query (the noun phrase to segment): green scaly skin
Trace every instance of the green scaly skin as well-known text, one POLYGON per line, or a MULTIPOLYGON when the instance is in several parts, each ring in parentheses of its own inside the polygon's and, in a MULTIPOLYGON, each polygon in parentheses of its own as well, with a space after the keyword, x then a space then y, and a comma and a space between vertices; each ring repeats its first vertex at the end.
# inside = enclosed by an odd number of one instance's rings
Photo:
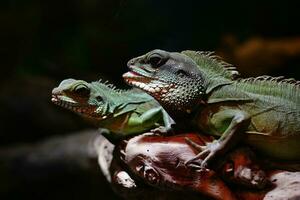
POLYGON ((53 89, 52 94, 52 102, 60 106, 72 111, 93 122, 98 127, 108 129, 110 132, 103 132, 110 141, 116 141, 132 135, 143 133, 159 126, 164 126, 167 130, 171 129, 171 126, 174 122, 154 98, 139 89, 123 90, 115 89, 114 85, 98 82, 93 82, 89 83, 82 80, 67 79, 62 81, 58 87, 53 89))
POLYGON ((154 50, 144 55, 130 60, 127 66, 132 70, 122 75, 128 84, 142 89, 155 98, 166 110, 177 123, 181 117, 191 118, 192 125, 204 132, 215 136, 219 138, 207 146, 201 147, 203 151, 194 159, 189 162, 199 158, 203 158, 203 167, 216 156, 225 153, 236 144, 242 140, 249 144, 262 153, 273 158, 284 160, 300 160, 300 82, 293 79, 283 79, 283 77, 276 77, 262 76, 257 78, 237 79, 238 73, 234 67, 222 61, 211 53, 204 52, 186 51, 179 53, 160 50, 154 50))

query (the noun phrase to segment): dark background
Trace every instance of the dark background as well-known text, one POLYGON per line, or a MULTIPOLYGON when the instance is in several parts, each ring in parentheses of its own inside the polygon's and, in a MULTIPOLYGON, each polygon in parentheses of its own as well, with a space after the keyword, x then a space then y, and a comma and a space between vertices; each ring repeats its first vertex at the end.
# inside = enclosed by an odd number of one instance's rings
MULTIPOLYGON (((0 144, 3 148, 20 144, 26 144, 30 145, 53 136, 67 135, 73 132, 92 127, 77 116, 51 104, 51 91, 62 79, 69 78, 81 79, 89 81, 100 79, 109 80, 120 87, 127 87, 120 76, 127 71, 126 63, 130 58, 135 57, 150 50, 158 48, 170 51, 179 51, 187 49, 215 51, 227 61, 237 66, 242 73, 244 77, 267 74, 277 76, 293 77, 299 80, 300 76, 300 28, 299 24, 300 16, 299 7, 295 1, 255 1, 251 0, 239 1, 193 1, 127 0, 70 0, 66 1, 58 0, 1 0, 0 21, 1 32, 0 36, 0 64, 1 68, 0 77, 0 144)), ((45 181, 41 184, 31 186, 32 182, 26 179, 25 185, 19 184, 14 190, 6 191, 6 197, 41 198, 46 190, 50 191, 48 197, 78 198, 99 199, 103 190, 82 175, 73 174, 62 175, 49 182, 45 181), (57 179, 64 180, 68 179, 65 190, 55 186, 57 179), (36 193, 31 193, 34 186, 36 193), (90 194, 89 187, 94 193, 90 194)))

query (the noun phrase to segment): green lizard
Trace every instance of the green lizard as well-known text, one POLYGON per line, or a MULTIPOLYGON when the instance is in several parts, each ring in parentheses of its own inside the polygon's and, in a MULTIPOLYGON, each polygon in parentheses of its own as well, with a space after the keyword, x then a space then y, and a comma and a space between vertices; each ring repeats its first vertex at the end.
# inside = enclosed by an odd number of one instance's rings
POLYGON ((158 103, 155 99, 146 93, 138 89, 124 90, 116 89, 112 84, 102 83, 100 81, 88 83, 88 82, 81 80, 67 79, 62 81, 58 87, 53 89, 52 94, 52 102, 60 106, 70 110, 86 118, 95 123, 97 127, 108 129, 110 131, 104 135, 112 141, 122 139, 127 136, 133 135, 147 131, 160 125, 170 129, 173 121, 162 107, 158 103))
POLYGON ((176 122, 183 116, 191 122, 197 129, 220 138, 201 148, 204 150, 188 163, 199 158, 205 158, 201 165, 204 166, 216 156, 225 153, 242 139, 265 155, 284 160, 300 160, 300 82, 293 79, 285 79, 278 77, 261 76, 256 78, 239 79, 235 78, 238 73, 234 67, 222 61, 211 53, 188 51, 184 51, 180 53, 160 50, 154 50, 142 56, 129 60, 128 65, 131 71, 122 75, 129 84, 142 89, 154 97, 166 110, 176 122))

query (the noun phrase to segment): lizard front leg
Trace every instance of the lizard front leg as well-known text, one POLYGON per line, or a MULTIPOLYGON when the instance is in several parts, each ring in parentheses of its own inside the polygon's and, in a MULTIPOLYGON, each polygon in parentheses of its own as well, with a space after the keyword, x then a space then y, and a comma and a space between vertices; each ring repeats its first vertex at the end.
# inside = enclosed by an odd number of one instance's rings
POLYGON ((206 146, 198 146, 191 141, 187 142, 197 148, 201 152, 193 158, 185 163, 187 165, 191 164, 198 159, 203 158, 201 162, 201 166, 202 168, 206 167, 209 162, 217 155, 224 154, 240 140, 242 134, 249 125, 250 121, 250 118, 248 114, 242 111, 238 110, 226 110, 216 114, 211 120, 210 123, 217 129, 223 126, 231 119, 231 120, 227 128, 223 133, 219 139, 207 144, 206 146))
POLYGON ((176 123, 175 122, 169 115, 162 107, 157 107, 159 108, 152 109, 153 111, 151 112, 159 113, 160 117, 162 118, 163 124, 160 124, 160 126, 151 130, 151 132, 155 133, 160 134, 172 133, 173 131, 173 127, 176 123))
POLYGON ((130 116, 130 117, 128 120, 128 126, 131 127, 136 127, 141 126, 139 127, 144 127, 145 131, 149 130, 149 127, 153 129, 153 125, 158 123, 159 121, 163 121, 163 124, 160 124, 160 132, 167 132, 171 131, 172 127, 175 123, 174 121, 167 113, 162 107, 157 107, 149 110, 140 115, 137 113, 134 114, 130 116))
POLYGON ((163 119, 164 125, 164 129, 159 131, 162 133, 168 133, 173 131, 173 127, 176 123, 175 122, 163 108, 161 106, 161 112, 163 119))

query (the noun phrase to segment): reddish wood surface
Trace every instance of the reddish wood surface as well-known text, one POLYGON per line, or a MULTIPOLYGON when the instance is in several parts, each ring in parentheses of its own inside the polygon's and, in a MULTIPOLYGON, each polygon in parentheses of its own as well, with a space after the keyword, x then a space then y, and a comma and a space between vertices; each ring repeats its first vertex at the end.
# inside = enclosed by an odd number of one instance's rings
MULTIPOLYGON (((261 169, 251 161, 252 157, 247 150, 240 150, 230 154, 232 156, 226 157, 226 162, 221 162, 223 166, 217 174, 214 170, 208 169, 201 169, 196 166, 186 166, 184 163, 195 156, 199 152, 186 142, 186 137, 201 145, 205 145, 206 142, 211 142, 212 138, 193 133, 184 134, 171 136, 163 136, 147 134, 137 136, 124 142, 119 146, 119 150, 121 159, 127 166, 134 175, 145 182, 149 185, 160 189, 198 192, 214 199, 236 199, 235 195, 220 177, 223 176, 230 182, 235 183, 246 181, 240 185, 246 185, 254 179, 260 184, 265 180, 265 175, 261 169), (243 177, 241 172, 246 169, 247 176, 243 177)), ((255 200, 258 195, 251 193, 255 200)))

